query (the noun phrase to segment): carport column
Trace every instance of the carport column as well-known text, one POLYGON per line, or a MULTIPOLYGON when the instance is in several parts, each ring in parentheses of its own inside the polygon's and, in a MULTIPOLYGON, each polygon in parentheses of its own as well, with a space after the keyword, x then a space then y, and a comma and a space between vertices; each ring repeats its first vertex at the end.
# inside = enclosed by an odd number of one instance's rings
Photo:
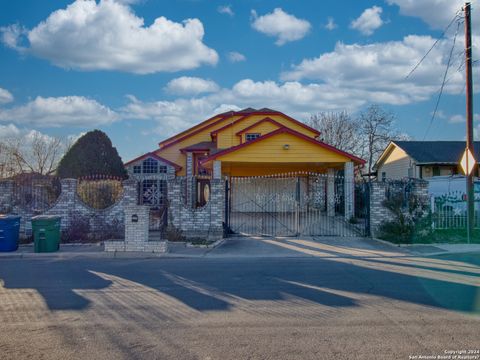
POLYGON ((354 210, 354 193, 355 189, 354 178, 354 169, 353 162, 346 162, 344 166, 344 207, 345 211, 344 216, 347 221, 351 219, 354 215, 355 211, 354 210))
POLYGON ((215 160, 213 162, 213 179, 221 179, 222 175, 221 161, 215 160))
POLYGON ((327 216, 334 216, 335 214, 335 169, 331 168, 327 168, 327 187, 326 192, 327 212, 327 216))
POLYGON ((187 153, 186 166, 186 183, 187 181, 186 190, 187 207, 189 208, 193 208, 194 200, 196 193, 195 184, 195 180, 193 176, 193 154, 190 152, 187 153))

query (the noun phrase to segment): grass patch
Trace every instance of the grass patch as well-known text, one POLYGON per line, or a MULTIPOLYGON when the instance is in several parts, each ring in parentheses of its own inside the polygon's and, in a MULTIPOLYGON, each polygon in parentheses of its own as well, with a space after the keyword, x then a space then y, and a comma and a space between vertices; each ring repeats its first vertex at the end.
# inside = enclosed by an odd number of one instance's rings
MULTIPOLYGON (((444 230, 435 230, 432 235, 431 239, 437 243, 453 243, 451 244, 460 243, 467 243, 467 233, 466 229, 446 229, 444 230)), ((480 229, 475 229, 471 237, 470 241, 471 243, 480 244, 480 229)))
MULTIPOLYGON (((380 234, 379 238, 396 244, 433 244, 437 243, 454 244, 464 244, 468 243, 466 229, 446 229, 442 230, 435 230, 424 236, 419 235, 418 232, 414 232, 411 237, 403 236, 406 234, 400 234, 393 232, 380 234)), ((480 229, 475 229, 470 239, 470 243, 475 244, 480 244, 480 229)))

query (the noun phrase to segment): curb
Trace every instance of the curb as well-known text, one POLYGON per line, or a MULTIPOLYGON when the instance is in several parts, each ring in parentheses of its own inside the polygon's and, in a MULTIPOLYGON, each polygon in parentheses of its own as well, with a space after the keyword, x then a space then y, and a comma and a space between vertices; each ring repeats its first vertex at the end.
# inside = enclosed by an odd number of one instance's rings
POLYGON ((402 249, 408 250, 408 248, 407 248, 401 244, 397 244, 393 243, 380 239, 372 237, 371 237, 367 239, 369 239, 375 242, 382 243, 380 244, 386 245, 393 248, 402 249))

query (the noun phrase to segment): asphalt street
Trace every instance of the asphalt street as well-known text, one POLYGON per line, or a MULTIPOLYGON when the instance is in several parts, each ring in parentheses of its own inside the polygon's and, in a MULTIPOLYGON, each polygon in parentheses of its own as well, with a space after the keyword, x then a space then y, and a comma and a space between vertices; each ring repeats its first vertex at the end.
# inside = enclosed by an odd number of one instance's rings
POLYGON ((411 355, 437 356, 449 351, 480 349, 480 255, 453 255, 446 257, 415 257, 405 254, 385 255, 362 252, 355 255, 339 253, 335 256, 316 257, 252 258, 126 259, 50 258, 0 259, 0 359, 317 359, 408 359, 411 355))

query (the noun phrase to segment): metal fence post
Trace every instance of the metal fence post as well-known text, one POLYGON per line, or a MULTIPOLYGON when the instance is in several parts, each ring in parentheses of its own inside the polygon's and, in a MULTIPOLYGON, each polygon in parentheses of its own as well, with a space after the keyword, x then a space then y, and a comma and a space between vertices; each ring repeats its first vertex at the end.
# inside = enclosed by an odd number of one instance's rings
POLYGON ((301 177, 297 176, 296 181, 296 185, 295 204, 296 202, 295 209, 295 231, 297 237, 300 233, 300 194, 301 190, 300 185, 300 178, 301 177))
POLYGON ((228 177, 226 177, 225 180, 225 207, 224 216, 226 231, 229 232, 230 224, 229 216, 230 216, 229 208, 230 194, 230 187, 228 177))

